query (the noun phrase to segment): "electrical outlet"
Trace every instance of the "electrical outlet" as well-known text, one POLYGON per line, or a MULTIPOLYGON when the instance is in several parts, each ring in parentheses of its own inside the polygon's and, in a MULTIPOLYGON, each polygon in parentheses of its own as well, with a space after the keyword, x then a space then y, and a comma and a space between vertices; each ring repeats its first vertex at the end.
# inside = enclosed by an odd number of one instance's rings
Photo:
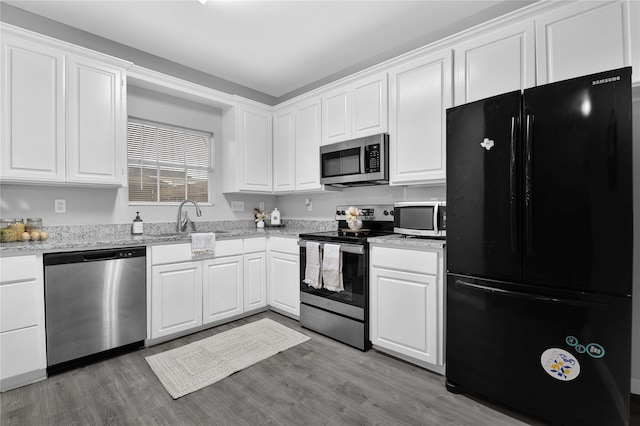
POLYGON ((263 202, 261 202, 260 201, 259 206, 260 211, 264 212, 265 208, 265 203, 263 202))
POLYGON ((244 211, 244 202, 242 201, 232 201, 231 204, 231 210, 235 212, 240 212, 244 211))
POLYGON ((66 200, 62 199, 57 199, 55 200, 54 201, 54 212, 57 213, 66 213, 66 200))

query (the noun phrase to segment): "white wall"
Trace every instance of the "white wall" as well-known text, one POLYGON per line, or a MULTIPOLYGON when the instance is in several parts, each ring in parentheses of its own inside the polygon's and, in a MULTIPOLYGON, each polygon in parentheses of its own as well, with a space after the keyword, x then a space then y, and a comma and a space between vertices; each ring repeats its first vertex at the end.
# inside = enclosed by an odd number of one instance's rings
MULTIPOLYGON (((44 225, 99 224, 108 223, 130 223, 138 210, 144 222, 168 222, 176 220, 177 210, 176 205, 165 206, 129 205, 127 188, 116 189, 52 187, 3 184, 0 188, 0 216, 25 218, 30 217, 42 217, 44 225), (66 199, 66 213, 61 214, 54 213, 54 199, 66 199)), ((195 220, 219 220, 252 219, 254 208, 264 201, 266 210, 271 211, 275 206, 275 195, 226 195, 221 193, 222 186, 220 181, 222 174, 222 136, 221 113, 219 109, 134 87, 129 87, 127 99, 128 103, 128 114, 135 117, 215 133, 215 168, 211 205, 202 206, 203 217, 195 220), (231 212, 230 201, 243 200, 245 204, 245 212, 231 212)), ((186 207, 191 210, 191 217, 195 218, 194 207, 186 207)))
POLYGON ((342 205, 375 204, 392 204, 396 201, 417 200, 428 201, 434 199, 445 200, 446 196, 445 186, 429 187, 407 187, 373 186, 369 187, 346 188, 341 191, 332 191, 328 192, 302 195, 283 195, 277 197, 277 205, 283 217, 291 219, 335 219, 335 206, 342 205), (310 212, 306 205, 306 199, 310 200, 313 208, 310 212))

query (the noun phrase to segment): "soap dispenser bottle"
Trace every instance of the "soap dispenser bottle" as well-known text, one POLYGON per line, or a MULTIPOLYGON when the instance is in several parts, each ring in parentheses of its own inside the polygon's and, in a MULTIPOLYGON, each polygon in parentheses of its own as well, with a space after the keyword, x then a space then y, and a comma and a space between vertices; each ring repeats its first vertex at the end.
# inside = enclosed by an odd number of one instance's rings
POLYGON ((276 207, 272 212, 271 214, 270 223, 272 225, 280 225, 281 223, 280 213, 276 207))
POLYGON ((133 221, 132 228, 132 234, 135 235, 142 235, 143 233, 143 222, 139 215, 139 212, 135 212, 138 213, 133 221))

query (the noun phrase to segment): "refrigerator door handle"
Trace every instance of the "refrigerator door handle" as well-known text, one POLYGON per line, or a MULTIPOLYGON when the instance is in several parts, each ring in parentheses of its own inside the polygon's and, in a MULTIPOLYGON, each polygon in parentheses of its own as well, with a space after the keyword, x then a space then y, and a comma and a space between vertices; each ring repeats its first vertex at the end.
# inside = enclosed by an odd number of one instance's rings
POLYGON ((525 222, 526 250, 527 254, 531 255, 533 250, 533 225, 532 221, 533 215, 532 182, 533 178, 532 173, 532 146, 534 115, 526 115, 525 142, 525 183, 524 192, 525 214, 525 222))
POLYGON ((609 305, 608 304, 579 300, 560 298, 531 293, 520 292, 507 290, 500 288, 473 283, 458 279, 455 282, 456 286, 465 287, 483 292, 498 293, 504 296, 527 300, 573 306, 574 307, 584 307, 600 309, 608 309, 609 305))
POLYGON ((516 141, 517 117, 511 117, 511 130, 510 153, 510 164, 509 168, 510 180, 510 221, 511 251, 516 254, 518 250, 517 231, 516 224, 517 220, 516 197, 516 141))

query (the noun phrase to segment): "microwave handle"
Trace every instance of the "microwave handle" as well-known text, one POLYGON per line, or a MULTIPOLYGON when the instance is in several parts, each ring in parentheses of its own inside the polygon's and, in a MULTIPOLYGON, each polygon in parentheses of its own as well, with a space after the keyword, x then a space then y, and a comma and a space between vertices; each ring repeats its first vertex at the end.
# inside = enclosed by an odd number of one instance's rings
POLYGON ((438 225, 439 225, 438 221, 439 213, 439 205, 437 202, 434 206, 433 223, 433 229, 435 234, 438 235, 440 231, 438 225))
POLYGON ((361 146, 360 149, 360 173, 365 173, 365 159, 366 149, 365 151, 366 146, 361 146))

